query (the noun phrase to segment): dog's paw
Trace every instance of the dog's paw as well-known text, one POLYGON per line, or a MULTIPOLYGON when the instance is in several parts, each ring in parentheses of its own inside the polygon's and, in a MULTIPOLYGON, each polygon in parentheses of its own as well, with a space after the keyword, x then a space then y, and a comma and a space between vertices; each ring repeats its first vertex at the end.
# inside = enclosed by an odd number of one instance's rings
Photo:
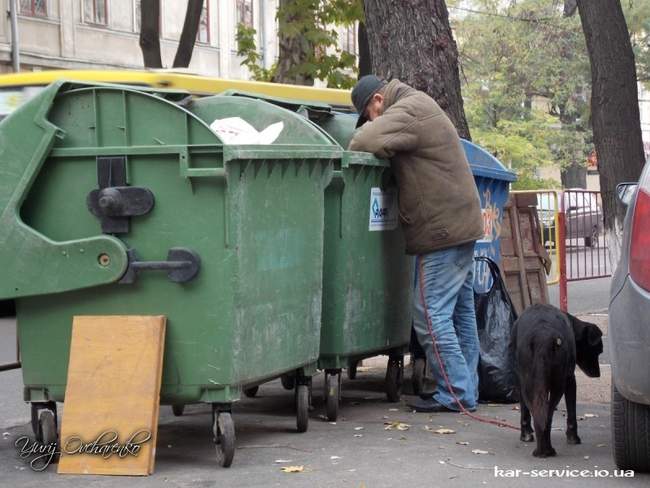
POLYGON ((554 448, 550 447, 551 448, 543 449, 535 449, 532 454, 535 457, 544 458, 556 456, 556 452, 554 448))
POLYGON ((581 444, 581 440, 579 436, 577 434, 573 433, 567 433, 567 443, 571 445, 576 445, 581 444))
POLYGON ((535 440, 534 437, 533 433, 529 432, 522 432, 520 436, 520 440, 523 442, 532 442, 535 440))

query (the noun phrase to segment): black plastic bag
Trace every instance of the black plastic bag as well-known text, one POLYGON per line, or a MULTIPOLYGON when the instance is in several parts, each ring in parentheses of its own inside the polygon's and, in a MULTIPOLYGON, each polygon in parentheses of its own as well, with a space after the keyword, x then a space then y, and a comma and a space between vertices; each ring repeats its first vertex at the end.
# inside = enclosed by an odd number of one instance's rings
POLYGON ((501 276, 498 265, 492 260, 486 257, 475 257, 476 260, 486 262, 490 270, 492 281, 492 286, 486 293, 474 293, 476 315, 480 348, 480 358, 478 370, 479 378, 479 400, 501 403, 513 403, 518 401, 518 392, 516 386, 516 376, 514 368, 514 353, 510 343, 513 325, 517 318, 516 312, 501 276))

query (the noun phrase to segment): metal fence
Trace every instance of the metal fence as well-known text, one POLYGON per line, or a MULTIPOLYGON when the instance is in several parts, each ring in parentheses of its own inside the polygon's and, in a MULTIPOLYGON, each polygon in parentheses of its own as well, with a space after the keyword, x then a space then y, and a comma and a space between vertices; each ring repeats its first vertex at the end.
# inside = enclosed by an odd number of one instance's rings
POLYGON ((566 311, 568 307, 567 286, 568 282, 596 279, 612 276, 608 260, 608 252, 604 235, 601 193, 597 191, 572 189, 563 191, 549 190, 534 191, 537 195, 537 208, 540 225, 542 243, 546 249, 552 261, 552 267, 547 279, 548 285, 559 284, 560 308, 566 311))

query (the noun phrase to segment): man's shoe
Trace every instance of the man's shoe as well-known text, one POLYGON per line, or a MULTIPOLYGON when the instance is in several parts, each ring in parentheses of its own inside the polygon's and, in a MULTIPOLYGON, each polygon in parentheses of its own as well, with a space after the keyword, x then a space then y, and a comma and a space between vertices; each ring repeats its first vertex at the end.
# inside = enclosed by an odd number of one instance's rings
POLYGON ((431 413, 442 412, 456 412, 448 408, 431 398, 425 399, 421 398, 417 398, 414 402, 406 404, 411 408, 417 412, 431 413))

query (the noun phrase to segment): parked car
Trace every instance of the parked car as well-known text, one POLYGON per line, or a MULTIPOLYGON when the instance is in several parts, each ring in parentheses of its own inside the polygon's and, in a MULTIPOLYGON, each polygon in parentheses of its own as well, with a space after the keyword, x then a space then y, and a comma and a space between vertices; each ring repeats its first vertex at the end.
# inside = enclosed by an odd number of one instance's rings
MULTIPOLYGON (((599 236, 603 233, 603 215, 595 192, 591 192, 581 189, 567 189, 562 192, 565 212, 565 239, 584 239, 584 246, 591 247, 597 245, 599 236)), ((539 193, 538 198, 538 213, 541 225, 545 246, 550 247, 555 247, 555 214, 556 208, 559 204, 551 193, 539 193)))
POLYGON ((625 183, 618 186, 618 195, 622 203, 628 205, 624 226, 620 260, 612 279, 609 309, 609 342, 612 373, 612 386, 611 411, 614 460, 619 468, 650 472, 650 320, 650 223, 650 163, 647 163, 638 184, 625 183))

